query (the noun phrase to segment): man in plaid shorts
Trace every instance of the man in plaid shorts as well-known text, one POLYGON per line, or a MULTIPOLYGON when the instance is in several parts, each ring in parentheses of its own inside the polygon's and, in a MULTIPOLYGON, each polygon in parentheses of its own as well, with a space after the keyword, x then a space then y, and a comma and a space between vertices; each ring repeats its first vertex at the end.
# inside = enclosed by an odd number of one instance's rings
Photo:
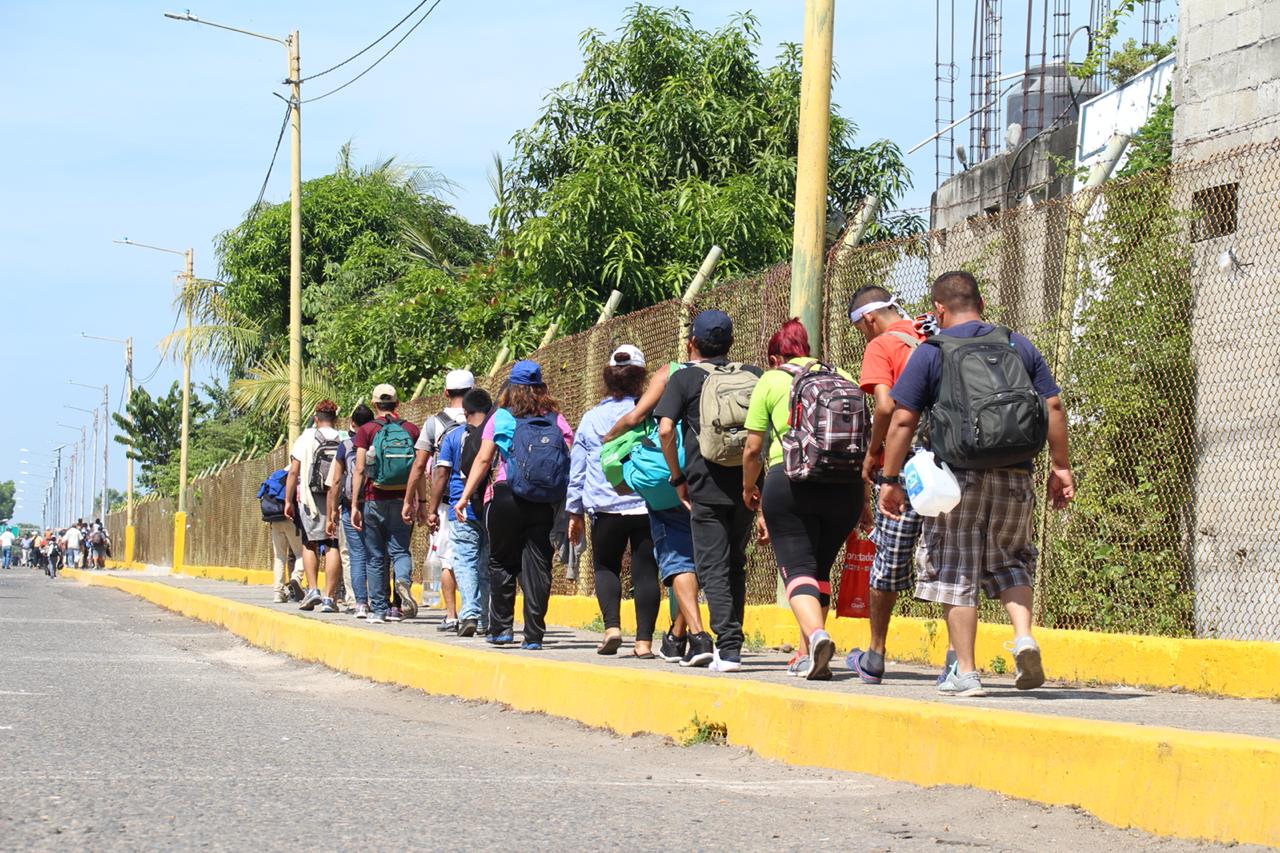
MULTIPOLYGON (((924 520, 918 552, 917 598, 941 603, 958 663, 938 688, 941 694, 953 696, 979 696, 985 694, 975 667, 978 591, 1003 602, 1014 630, 1013 650, 1019 690, 1036 688, 1045 682, 1040 652, 1031 632, 1032 586, 1037 552, 1031 538, 1035 503, 1031 461, 1006 467, 953 468, 961 489, 960 503, 949 512, 924 520)), ((890 393, 897 406, 886 439, 878 508, 891 519, 904 518, 907 498, 899 478, 921 415, 940 400, 943 362, 942 348, 931 343, 914 353, 890 393)), ((1010 333, 1006 342, 1017 354, 1036 393, 1045 401, 1050 459, 1048 498, 1055 508, 1062 508, 1074 497, 1074 482, 1068 459, 1067 423, 1058 385, 1040 353, 1024 336, 1010 333)), ((975 338, 991 334, 997 328, 982 321, 983 304, 975 278, 967 272, 947 272, 935 279, 931 296, 941 329, 940 337, 975 338)), ((962 382, 959 372, 948 381, 962 382)))
MULTIPOLYGON (((858 383, 862 390, 875 401, 874 418, 862 473, 874 513, 874 531, 871 536, 877 547, 870 579, 869 613, 870 640, 867 650, 854 648, 846 658, 847 666, 866 684, 880 684, 884 674, 887 635, 893 609, 900 593, 912 588, 912 558, 921 529, 921 518, 907 502, 900 519, 890 518, 879 512, 874 500, 874 491, 883 462, 883 445, 896 405, 890 393, 912 354, 925 337, 899 307, 896 299, 885 289, 874 284, 858 289, 852 296, 849 307, 849 320, 867 342, 858 383)), ((954 653, 948 652, 947 669, 954 663, 954 653)))

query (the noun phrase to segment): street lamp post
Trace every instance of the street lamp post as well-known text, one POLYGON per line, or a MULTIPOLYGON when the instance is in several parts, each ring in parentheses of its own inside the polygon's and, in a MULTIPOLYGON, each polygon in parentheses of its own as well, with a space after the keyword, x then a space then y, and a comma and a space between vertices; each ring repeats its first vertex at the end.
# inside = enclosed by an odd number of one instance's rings
MULTIPOLYGON (((92 464, 92 472, 93 482, 88 507, 89 515, 93 516, 92 509, 92 500, 100 494, 99 487, 97 457, 99 444, 100 418, 100 409, 85 409, 81 407, 64 404, 64 408, 90 414, 93 419, 93 451, 88 457, 92 464)), ((105 501, 105 484, 101 491, 103 498, 103 505, 100 517, 105 517, 106 512, 105 501)), ((101 482, 105 483, 105 471, 101 482)))
POLYGON ((287 38, 280 38, 197 18, 189 12, 182 15, 165 12, 165 17, 176 20, 196 23, 269 41, 285 46, 287 52, 288 78, 284 81, 290 85, 291 163, 290 225, 289 382, 289 397, 288 434, 291 445, 301 431, 301 383, 302 363, 301 340, 301 262, 302 248, 300 199, 301 195, 301 173, 300 169, 301 141, 300 127, 301 83, 299 47, 299 30, 293 30, 287 38))
MULTIPOLYGON (((132 562, 134 558, 135 531, 134 524, 134 474, 132 457, 126 454, 126 516, 125 539, 125 562, 132 562)), ((110 418, 108 388, 104 384, 103 417, 103 513, 105 518, 108 492, 107 468, 110 442, 110 418)), ((132 398, 133 388, 133 352, 132 337, 121 339, 91 335, 82 332, 83 338, 123 344, 125 348, 126 380, 126 403, 132 398)), ((126 407, 125 416, 127 421, 130 417, 126 407)))
MULTIPOLYGON (((86 431, 84 426, 75 426, 58 422, 59 426, 79 432, 80 436, 80 444, 78 450, 73 447, 71 460, 72 504, 75 504, 75 494, 77 490, 76 481, 78 477, 79 502, 81 511, 87 506, 86 498, 88 493, 85 472, 85 461, 88 457, 86 431)), ((73 516, 80 514, 73 512, 73 516)))

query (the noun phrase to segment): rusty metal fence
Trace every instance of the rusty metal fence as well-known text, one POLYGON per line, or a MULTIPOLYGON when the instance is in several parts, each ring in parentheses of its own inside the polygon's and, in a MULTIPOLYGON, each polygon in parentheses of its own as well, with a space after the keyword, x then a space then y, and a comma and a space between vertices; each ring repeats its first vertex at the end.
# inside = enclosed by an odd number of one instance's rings
MULTIPOLYGON (((864 343, 845 318, 849 297, 860 285, 883 284, 912 308, 926 309, 930 280, 944 270, 967 269, 981 281, 987 317, 1024 333, 1040 348, 1057 375, 1069 413, 1078 498, 1067 511, 1037 513, 1037 623, 1045 626, 1116 632, 1280 640, 1280 430, 1273 410, 1280 378, 1280 353, 1266 324, 1280 306, 1280 149, 1280 142, 1235 150, 1210 160, 1113 180, 1100 189, 994 215, 979 215, 948 229, 833 253, 828 263, 823 334, 825 358, 856 371, 864 343)), ((654 366, 683 355, 678 333, 683 305, 670 300, 553 342, 533 354, 572 423, 604 396, 600 373, 612 348, 623 342, 641 346, 654 366)), ((271 553, 254 497, 261 479, 285 461, 282 447, 266 457, 238 463, 190 485, 187 562, 265 568, 271 553)), ((789 269, 782 264, 752 277, 704 289, 691 310, 718 307, 732 315, 738 336, 731 357, 762 365, 766 340, 787 316, 789 269)), ((137 507, 137 559, 157 563, 171 559, 173 501, 159 498, 137 507)), ((775 601, 775 567, 769 550, 751 546, 748 601, 775 601)), ((588 560, 578 581, 567 581, 557 565, 556 592, 592 592, 588 560)), ((401 413, 419 424, 439 403, 415 399, 401 413)), ((929 606, 903 599, 902 612, 933 615, 929 606)), ((420 533, 413 550, 419 572, 428 550, 420 533)), ((117 542, 123 541, 122 512, 109 519, 117 542)), ((985 606, 984 619, 1003 620, 1000 608, 985 606)))

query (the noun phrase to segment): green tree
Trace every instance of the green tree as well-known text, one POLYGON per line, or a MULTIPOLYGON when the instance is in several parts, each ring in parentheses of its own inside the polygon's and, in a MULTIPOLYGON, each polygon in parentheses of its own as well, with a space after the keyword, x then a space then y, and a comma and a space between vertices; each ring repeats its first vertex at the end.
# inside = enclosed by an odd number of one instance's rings
MULTIPOLYGON (((487 255, 490 242, 484 228, 466 222, 435 194, 448 187, 447 182, 429 170, 405 168, 388 159, 362 170, 352 167, 350 146, 343 146, 335 173, 305 182, 302 187, 303 257, 302 265, 304 325, 316 323, 325 306, 337 301, 372 301, 380 284, 397 277, 415 263, 448 269, 463 268, 487 255)), ((218 236, 217 247, 221 277, 219 303, 233 326, 250 317, 256 329, 256 346, 239 351, 229 368, 233 378, 242 376, 255 366, 287 354, 289 289, 289 205, 284 203, 252 209, 242 223, 218 236)))
MULTIPOLYGON (((107 513, 113 512, 124 504, 126 500, 126 495, 118 490, 109 487, 107 498, 107 513)), ((103 518, 105 515, 102 509, 102 499, 100 493, 93 498, 93 517, 99 519, 103 518)))
POLYGON ((12 517, 16 504, 15 498, 16 486, 14 481, 10 480, 8 481, 0 482, 0 520, 6 520, 12 517))
MULTIPOLYGON (((127 447, 127 455, 141 465, 137 483, 144 489, 157 491, 163 494, 173 494, 177 483, 163 473, 171 461, 178 461, 181 439, 182 397, 178 383, 174 382, 166 396, 153 398, 143 387, 136 388, 126 404, 127 418, 117 414, 112 414, 118 433, 113 439, 127 447)), ((208 411, 207 405, 193 392, 191 398, 191 415, 193 419, 200 417, 208 411)))
MULTIPOLYGON (((723 277, 755 272, 790 256, 800 85, 800 49, 795 44, 783 44, 776 65, 764 69, 755 57, 760 44, 755 17, 744 13, 713 33, 694 28, 686 11, 637 5, 630 8, 615 39, 591 29, 581 37, 584 65, 578 77, 552 92, 535 124, 514 136, 515 150, 493 217, 496 230, 508 232, 521 279, 534 285, 532 312, 562 317, 570 330, 589 324, 611 288, 621 289, 628 310, 678 295, 713 242, 724 247, 723 277)), ((833 109, 830 127, 829 206, 831 217, 850 216, 867 194, 878 194, 889 210, 911 182, 898 148, 887 140, 855 147, 856 125, 833 109)), ((918 218, 889 215, 878 223, 878 235, 918 230, 918 218)))

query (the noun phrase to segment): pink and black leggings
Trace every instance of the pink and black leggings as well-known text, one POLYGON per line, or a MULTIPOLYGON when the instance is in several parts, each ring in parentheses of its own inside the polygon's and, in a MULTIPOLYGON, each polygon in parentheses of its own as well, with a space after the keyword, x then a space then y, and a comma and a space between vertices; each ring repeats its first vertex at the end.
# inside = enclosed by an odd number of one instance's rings
POLYGON ((780 463, 769 470, 762 491, 762 509, 775 556, 788 598, 803 595, 817 597, 824 608, 830 605, 831 570, 842 546, 853 529, 862 510, 863 482, 842 483, 794 482, 787 477, 780 463))

